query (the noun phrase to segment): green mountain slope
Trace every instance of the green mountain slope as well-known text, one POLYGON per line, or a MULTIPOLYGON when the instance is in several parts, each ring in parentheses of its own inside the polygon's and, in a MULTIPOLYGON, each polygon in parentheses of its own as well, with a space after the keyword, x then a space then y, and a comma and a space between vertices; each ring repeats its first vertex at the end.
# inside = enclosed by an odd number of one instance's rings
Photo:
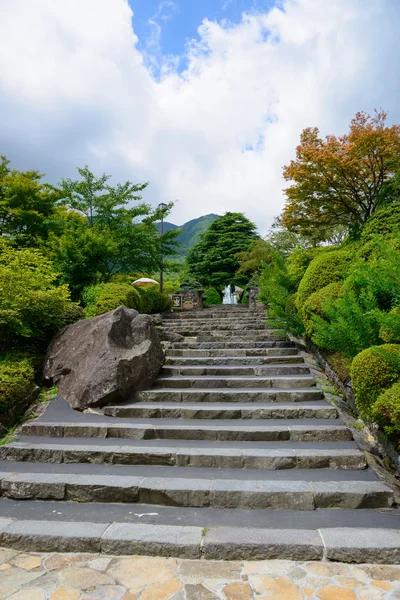
MULTIPOLYGON (((169 222, 164 222, 164 230, 165 232, 176 229, 182 229, 182 232, 178 236, 177 240, 181 245, 178 250, 178 255, 183 257, 186 256, 190 248, 197 242, 200 235, 207 229, 209 225, 219 217, 219 215, 211 213, 189 221, 183 225, 179 226, 169 222)), ((160 229, 159 223, 156 228, 160 229)))

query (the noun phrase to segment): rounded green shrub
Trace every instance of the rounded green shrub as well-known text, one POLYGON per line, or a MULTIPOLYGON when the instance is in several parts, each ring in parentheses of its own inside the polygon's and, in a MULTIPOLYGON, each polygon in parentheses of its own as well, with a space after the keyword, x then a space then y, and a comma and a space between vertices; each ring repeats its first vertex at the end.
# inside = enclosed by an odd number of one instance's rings
POLYGON ((34 384, 34 368, 31 362, 28 358, 19 358, 16 356, 3 355, 0 359, 0 414, 5 412, 15 403, 26 397, 32 389, 34 384))
POLYGON ((306 301, 303 307, 302 313, 303 321, 305 328, 305 332, 307 336, 311 337, 314 332, 313 319, 313 315, 318 315, 323 316, 323 307, 326 302, 330 300, 335 300, 340 297, 342 290, 342 282, 333 282, 318 290, 311 295, 306 301))
POLYGON ((316 257, 309 265, 301 281, 298 289, 297 306, 301 314, 306 301, 313 293, 323 288, 329 284, 343 280, 346 276, 349 270, 353 257, 353 252, 349 250, 338 250, 336 251, 326 252, 316 257))
POLYGON ((376 422, 383 426, 385 431, 388 435, 395 434, 400 434, 400 381, 398 381, 389 388, 380 394, 373 408, 373 417, 376 422))
POLYGON ((129 308, 141 311, 142 307, 141 297, 136 289, 128 284, 110 283, 100 284, 94 305, 89 305, 87 311, 88 316, 97 316, 113 310, 123 305, 129 308))
POLYGON ((140 287, 138 289, 141 299, 142 304, 142 308, 141 312, 148 314, 152 314, 166 312, 170 311, 172 307, 172 303, 170 299, 167 294, 162 293, 158 290, 154 288, 150 287, 140 287))
POLYGON ((382 391, 388 388, 400 378, 400 345, 396 344, 385 344, 381 346, 373 346, 359 353, 353 360, 351 368, 351 374, 353 390, 355 395, 356 404, 361 416, 371 419, 373 412, 373 406, 382 391))
POLYGON ((222 302, 221 297, 219 293, 215 287, 211 287, 205 290, 205 298, 204 302, 206 305, 221 304, 222 302))

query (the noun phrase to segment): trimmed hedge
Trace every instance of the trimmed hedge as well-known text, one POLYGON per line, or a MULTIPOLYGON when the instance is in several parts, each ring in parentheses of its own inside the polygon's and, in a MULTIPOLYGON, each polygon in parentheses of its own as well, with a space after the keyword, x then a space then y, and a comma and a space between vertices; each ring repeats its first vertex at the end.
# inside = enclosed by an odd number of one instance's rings
POLYGON ((323 288, 329 284, 343 280, 346 276, 349 270, 353 257, 353 253, 348 250, 338 250, 336 251, 326 252, 315 258, 308 267, 300 283, 298 290, 297 304, 298 310, 302 313, 305 302, 313 293, 323 288))
POLYGON ((380 394, 373 408, 373 416, 377 423, 384 426, 384 431, 389 435, 400 432, 400 381, 398 381, 389 388, 380 394))
POLYGON ((170 298, 165 294, 153 288, 149 287, 148 288, 140 287, 138 291, 140 295, 142 304, 142 312, 149 314, 161 313, 170 311, 172 308, 172 303, 170 298))
POLYGON ((215 287, 212 287, 205 290, 205 299, 204 303, 207 305, 220 304, 222 303, 221 297, 219 293, 215 287))
POLYGON ((34 384, 34 369, 29 358, 21 358, 5 355, 0 357, 0 414, 6 412, 13 404, 22 400, 31 392, 34 384))
POLYGON ((314 332, 313 316, 318 315, 323 316, 323 305, 328 300, 335 300, 340 297, 342 290, 342 282, 333 282, 315 292, 308 298, 303 307, 302 313, 304 326, 305 326, 305 332, 307 336, 311 337, 314 332))
POLYGON ((94 286, 91 286, 85 290, 84 295, 85 300, 89 302, 86 307, 86 313, 88 317, 97 316, 106 313, 115 309, 124 304, 128 308, 135 309, 141 312, 142 306, 141 298, 137 290, 128 284, 120 283, 105 283, 94 286))
POLYGON ((373 415, 374 404, 377 400, 380 394, 400 379, 400 345, 396 344, 385 344, 381 346, 373 346, 359 353, 353 360, 351 368, 351 374, 353 389, 355 396, 357 407, 362 417, 371 418, 373 415))

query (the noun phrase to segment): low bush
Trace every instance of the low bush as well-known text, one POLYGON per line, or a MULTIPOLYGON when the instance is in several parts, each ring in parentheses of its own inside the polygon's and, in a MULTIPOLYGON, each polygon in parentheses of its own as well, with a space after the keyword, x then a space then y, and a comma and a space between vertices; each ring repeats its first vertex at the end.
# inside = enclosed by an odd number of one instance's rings
POLYGON ((400 343, 400 306, 395 306, 390 312, 385 314, 384 318, 382 318, 382 324, 379 332, 379 336, 384 342, 389 343, 400 343))
POLYGON ((381 393, 388 388, 400 378, 400 345, 394 344, 385 344, 381 346, 374 346, 362 351, 354 358, 351 368, 351 375, 354 394, 355 394, 356 404, 361 416, 367 418, 373 418, 374 405, 381 393))
POLYGON ((71 301, 68 286, 64 285, 56 287, 57 274, 54 270, 52 263, 36 249, 23 249, 17 250, 7 245, 4 240, 0 240, 0 350, 5 351, 28 345, 42 349, 46 347, 50 339, 65 323, 66 315, 74 305, 71 301))
POLYGON ((179 287, 179 291, 200 291, 204 289, 204 287, 199 281, 192 277, 185 277, 182 281, 179 287))
POLYGON ((221 297, 219 293, 216 288, 212 287, 205 290, 205 298, 204 302, 206 305, 221 304, 222 302, 221 297))
POLYGON ((400 202, 394 202, 377 210, 368 220, 364 226, 361 233, 361 240, 363 243, 372 240, 376 236, 388 236, 395 235, 400 236, 400 202))
POLYGON ((353 257, 353 252, 349 250, 337 250, 335 251, 325 252, 315 258, 308 267, 301 281, 298 289, 297 306, 301 315, 306 300, 315 292, 321 289, 331 283, 341 281, 347 276, 353 257))
POLYGON ((296 290, 296 283, 288 271, 284 256, 277 251, 273 251, 270 264, 266 266, 261 275, 260 280, 260 292, 259 299, 267 306, 269 315, 275 323, 277 327, 283 327, 297 335, 304 335, 304 326, 298 313, 296 305, 294 301, 297 297, 296 290))
POLYGON ((400 251, 389 242, 379 244, 379 254, 372 255, 368 261, 359 259, 355 261, 344 283, 342 296, 336 301, 328 301, 324 308, 324 319, 319 316, 314 317, 314 331, 312 339, 316 345, 329 350, 341 352, 345 355, 352 357, 362 350, 379 344, 383 341, 395 343, 399 340, 399 334, 400 324, 395 310, 400 298, 400 275, 398 267, 400 263, 400 251))
POLYGON ((306 335, 311 337, 314 332, 314 326, 313 317, 316 315, 324 316, 323 306, 330 300, 335 300, 340 297, 342 290, 342 282, 335 282, 328 285, 313 293, 305 302, 302 312, 303 321, 306 335))
POLYGON ((400 433, 400 381, 398 381, 389 388, 380 394, 373 408, 373 416, 375 421, 384 428, 385 433, 390 436, 395 433, 397 438, 400 433))
POLYGON ((15 403, 25 398, 33 388, 34 384, 34 368, 30 360, 24 357, 4 355, 0 357, 0 414, 5 412, 15 403))
POLYGON ((104 283, 86 288, 84 294, 84 298, 89 301, 86 307, 86 313, 88 317, 97 316, 106 313, 115 309, 122 305, 140 311, 142 308, 141 296, 135 288, 128 284, 120 283, 104 283))
POLYGON ((141 312, 148 314, 152 314, 166 312, 170 311, 172 307, 172 303, 170 299, 167 294, 162 293, 158 290, 154 288, 148 287, 140 287, 138 289, 141 299, 142 304, 142 308, 141 312))

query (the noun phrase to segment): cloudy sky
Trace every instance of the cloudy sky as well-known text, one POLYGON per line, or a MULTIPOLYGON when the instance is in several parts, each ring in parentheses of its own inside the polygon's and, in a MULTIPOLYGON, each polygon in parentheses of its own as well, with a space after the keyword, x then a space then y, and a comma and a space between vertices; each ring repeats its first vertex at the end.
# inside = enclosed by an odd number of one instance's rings
POLYGON ((0 0, 0 153, 10 158, 15 169, 37 168, 45 173, 48 181, 55 183, 62 177, 74 175, 76 166, 89 165, 96 173, 109 172, 114 180, 151 181, 144 198, 153 204, 179 199, 170 219, 179 224, 208 212, 243 211, 265 232, 284 204, 282 168, 293 156, 302 128, 317 125, 323 133, 343 133, 357 110, 372 111, 375 107, 387 109, 391 123, 400 121, 400 36, 400 0, 152 0, 0 0))

